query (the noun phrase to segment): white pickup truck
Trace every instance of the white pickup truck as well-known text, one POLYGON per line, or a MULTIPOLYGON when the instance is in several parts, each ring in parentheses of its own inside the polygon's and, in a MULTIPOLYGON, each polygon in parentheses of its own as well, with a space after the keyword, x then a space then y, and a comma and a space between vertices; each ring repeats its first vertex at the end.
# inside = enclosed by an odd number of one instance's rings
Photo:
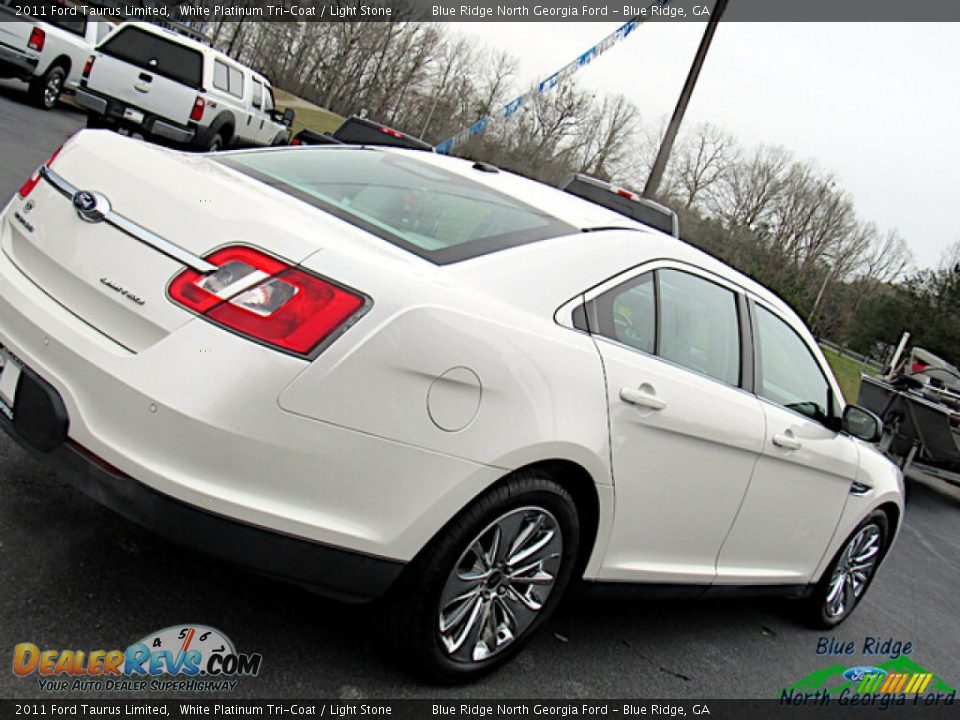
POLYGON ((104 38, 115 26, 111 22, 89 21, 80 13, 73 14, 67 6, 56 7, 42 4, 31 7, 17 0, 0 0, 0 77, 20 79, 29 83, 29 94, 32 101, 44 110, 53 108, 64 90, 74 90, 79 83, 82 68, 94 45, 104 38), (25 9, 31 10, 32 15, 23 14, 25 9))
POLYGON ((276 108, 272 89, 265 77, 238 63, 225 54, 192 39, 155 25, 130 22, 123 25, 99 44, 85 64, 76 97, 77 104, 88 111, 88 127, 112 128, 124 133, 169 143, 212 151, 234 146, 264 146, 286 144, 294 111, 279 112, 276 108))

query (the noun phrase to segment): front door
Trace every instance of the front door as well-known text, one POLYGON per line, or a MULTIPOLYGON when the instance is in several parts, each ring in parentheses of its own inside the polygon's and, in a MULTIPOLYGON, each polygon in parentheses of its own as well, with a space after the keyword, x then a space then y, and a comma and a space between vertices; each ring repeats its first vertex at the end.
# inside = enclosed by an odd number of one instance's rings
POLYGON ((830 418, 839 415, 833 389, 813 352, 800 335, 775 313, 759 305, 753 305, 758 350, 757 393, 763 403, 766 431, 762 455, 757 463, 745 501, 718 559, 718 583, 805 584, 811 578, 838 524, 857 471, 860 453, 854 440, 836 431, 830 418))

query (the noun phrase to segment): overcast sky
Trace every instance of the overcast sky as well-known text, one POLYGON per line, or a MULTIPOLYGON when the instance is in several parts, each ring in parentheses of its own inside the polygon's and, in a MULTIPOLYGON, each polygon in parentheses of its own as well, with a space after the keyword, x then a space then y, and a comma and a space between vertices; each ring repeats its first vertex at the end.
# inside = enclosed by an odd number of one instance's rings
MULTIPOLYGON (((719 26, 684 122, 684 127, 706 120, 732 133, 743 144, 777 143, 833 172, 854 198, 859 215, 884 229, 898 227, 911 247, 917 266, 936 265, 944 248, 960 237, 960 24, 729 23, 719 26)), ((671 113, 705 25, 699 22, 645 24, 576 75, 585 88, 626 94, 637 103, 645 122, 655 124, 671 113)), ((520 60, 523 83, 544 78, 615 29, 618 23, 451 23, 451 29, 512 53, 520 60)))

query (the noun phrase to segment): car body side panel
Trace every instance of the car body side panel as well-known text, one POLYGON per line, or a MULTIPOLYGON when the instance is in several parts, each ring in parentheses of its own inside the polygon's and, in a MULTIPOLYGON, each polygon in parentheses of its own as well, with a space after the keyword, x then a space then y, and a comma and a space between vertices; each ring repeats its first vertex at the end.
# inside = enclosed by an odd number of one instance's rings
POLYGON ((362 342, 345 338, 348 352, 333 346, 280 394, 279 405, 289 412, 477 462, 509 468, 557 457, 582 465, 599 484, 610 484, 607 416, 603 393, 603 369, 590 337, 549 323, 526 328, 435 305, 415 305, 392 315, 382 312, 369 318, 371 324, 380 316, 382 323, 370 329, 362 342))
POLYGON ((874 447, 858 439, 859 463, 856 476, 856 481, 870 487, 870 491, 862 495, 850 495, 831 539, 816 568, 811 581, 817 582, 826 570, 835 554, 860 522, 875 509, 888 504, 898 508, 897 524, 888 528, 893 535, 891 542, 895 541, 902 523, 904 508, 904 480, 901 471, 874 447))

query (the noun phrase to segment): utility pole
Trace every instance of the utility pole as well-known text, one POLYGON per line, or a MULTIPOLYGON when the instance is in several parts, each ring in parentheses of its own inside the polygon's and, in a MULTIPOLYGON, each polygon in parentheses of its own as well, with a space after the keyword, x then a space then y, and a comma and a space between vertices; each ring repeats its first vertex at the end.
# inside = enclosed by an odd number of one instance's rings
POLYGON ((681 123, 720 19, 728 4, 728 0, 717 0, 682 90, 666 131, 642 195, 647 198, 655 198, 681 123))

